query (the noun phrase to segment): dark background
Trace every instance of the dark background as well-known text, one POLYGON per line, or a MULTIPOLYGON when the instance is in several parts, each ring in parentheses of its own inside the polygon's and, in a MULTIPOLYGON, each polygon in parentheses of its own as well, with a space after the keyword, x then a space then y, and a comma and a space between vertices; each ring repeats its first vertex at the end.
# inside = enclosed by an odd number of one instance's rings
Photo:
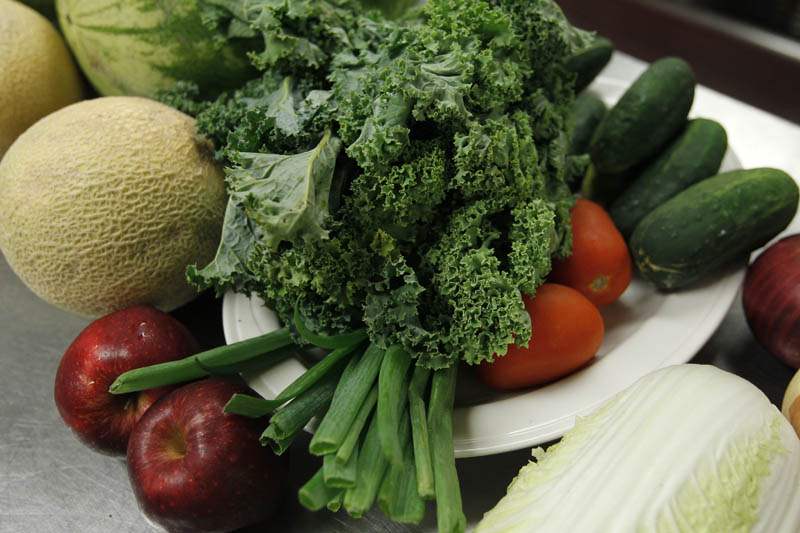
POLYGON ((597 31, 612 40, 618 49, 645 60, 650 61, 669 55, 685 58, 693 67, 700 83, 800 124, 800 0, 557 0, 571 21, 580 27, 597 31))

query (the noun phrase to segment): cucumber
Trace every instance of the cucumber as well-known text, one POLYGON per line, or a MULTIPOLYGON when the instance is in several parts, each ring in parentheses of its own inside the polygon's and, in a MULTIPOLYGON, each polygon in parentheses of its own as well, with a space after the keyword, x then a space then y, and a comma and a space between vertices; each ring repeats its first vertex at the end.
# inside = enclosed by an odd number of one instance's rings
POLYGON ((633 84, 610 111, 599 128, 592 143, 591 154, 594 164, 602 174, 616 174, 629 169, 657 154, 665 144, 674 138, 684 126, 694 98, 695 80, 692 70, 686 62, 677 58, 664 58, 653 63, 633 84))
POLYGON ((576 79, 575 92, 578 93, 587 88, 609 62, 612 56, 614 49, 612 42, 604 37, 596 36, 591 44, 567 60, 566 67, 577 75, 576 79))
POLYGON ((602 121, 607 111, 606 104, 598 97, 591 93, 584 93, 577 97, 573 105, 569 119, 570 123, 570 155, 587 154, 590 145, 592 137, 597 128, 602 121))
POLYGON ((585 198, 600 204, 607 208, 616 201, 636 177, 642 173, 645 168, 641 165, 617 174, 600 174, 596 168, 592 163, 589 167, 584 177, 580 191, 581 196, 585 198))
POLYGON ((637 267, 642 276, 664 290, 678 289, 698 281, 734 260, 762 246, 787 227, 797 211, 799 194, 797 183, 783 171, 765 168, 723 173, 700 182, 680 193, 648 214, 636 228, 630 242, 630 248, 637 267))
POLYGON ((628 239, 640 221, 657 207, 687 188, 704 179, 717 174, 727 149, 727 136, 724 128, 715 121, 701 118, 690 121, 683 133, 652 163, 643 172, 612 205, 610 213, 618 229, 628 239))

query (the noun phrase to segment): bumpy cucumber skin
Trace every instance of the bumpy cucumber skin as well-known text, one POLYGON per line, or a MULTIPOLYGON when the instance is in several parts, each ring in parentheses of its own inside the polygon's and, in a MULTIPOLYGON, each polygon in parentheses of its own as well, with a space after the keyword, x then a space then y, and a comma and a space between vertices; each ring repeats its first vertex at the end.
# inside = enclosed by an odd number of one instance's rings
POLYGON ((682 191, 700 181, 718 173, 727 148, 727 135, 723 126, 712 120, 699 118, 689 122, 683 133, 652 163, 643 172, 612 205, 610 213, 617 227, 626 238, 630 237, 638 224, 647 214, 682 191))
POLYGON ((617 174, 629 169, 653 156, 684 127, 693 102, 696 82, 690 66, 683 60, 676 58, 664 58, 653 63, 633 84, 610 111, 596 133, 591 149, 592 160, 602 174, 617 174))
POLYGON ((574 103, 570 117, 570 155, 587 154, 591 141, 595 131, 605 116, 607 108, 604 102, 594 94, 587 92, 577 97, 574 103))
POLYGON ((799 194, 797 185, 791 177, 781 170, 762 168, 724 173, 702 181, 680 193, 645 217, 635 230, 630 242, 630 248, 637 267, 642 276, 663 290, 679 289, 698 281, 735 259, 762 246, 787 227, 797 211, 799 194))
POLYGON ((575 90, 577 94, 587 88, 609 62, 613 54, 614 48, 613 43, 606 38, 597 36, 590 46, 570 58, 567 62, 567 68, 577 75, 575 90))

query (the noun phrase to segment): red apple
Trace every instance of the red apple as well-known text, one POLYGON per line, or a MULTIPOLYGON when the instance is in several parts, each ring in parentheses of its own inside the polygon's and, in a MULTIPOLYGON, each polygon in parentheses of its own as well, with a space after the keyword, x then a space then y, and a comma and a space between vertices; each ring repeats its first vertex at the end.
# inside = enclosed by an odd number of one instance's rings
POLYGON ((228 531, 267 520, 272 515, 285 488, 287 472, 284 460, 259 443, 263 423, 223 412, 223 407, 233 394, 248 392, 240 382, 221 378, 210 378, 184 386, 161 399, 142 417, 132 433, 127 454, 129 475, 140 507, 149 518, 171 532, 216 532, 228 531))
POLYGON ((122 373, 132 369, 185 357, 198 351, 197 343, 185 327, 169 315, 151 307, 137 306, 118 311, 96 320, 87 326, 72 343, 62 357, 55 380, 55 402, 64 421, 86 445, 106 454, 125 454, 130 432, 142 414, 159 398, 173 388, 162 388, 124 395, 113 395, 108 392, 109 385, 122 373))

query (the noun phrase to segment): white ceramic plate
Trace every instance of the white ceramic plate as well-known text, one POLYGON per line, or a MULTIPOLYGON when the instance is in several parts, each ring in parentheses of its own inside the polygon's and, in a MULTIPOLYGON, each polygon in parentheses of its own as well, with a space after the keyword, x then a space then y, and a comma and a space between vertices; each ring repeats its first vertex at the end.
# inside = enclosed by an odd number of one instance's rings
MULTIPOLYGON (((730 306, 743 279, 743 264, 732 268, 707 284, 674 294, 662 294, 636 278, 621 299, 603 311, 606 327, 606 336, 597 358, 591 365, 568 377, 552 384, 532 390, 502 395, 490 394, 467 379, 460 379, 459 398, 467 401, 454 411, 454 443, 456 457, 489 455, 544 443, 559 437, 574 425, 576 417, 586 415, 604 401, 646 374, 662 367, 689 361, 718 327, 730 306)), ((228 292, 223 300, 223 325, 226 342, 231 343, 266 333, 280 327, 276 315, 257 298, 228 292)), ((246 376, 249 385, 263 397, 272 398, 306 370, 300 361, 291 359, 263 373, 246 376)), ((627 84, 601 77, 591 88, 611 105, 624 91, 627 84)), ((740 167, 736 156, 729 150, 722 170, 732 170, 740 167)), ((694 109, 694 115, 703 115, 703 109, 694 109)), ((461 372, 460 376, 468 378, 469 372, 461 372)))

